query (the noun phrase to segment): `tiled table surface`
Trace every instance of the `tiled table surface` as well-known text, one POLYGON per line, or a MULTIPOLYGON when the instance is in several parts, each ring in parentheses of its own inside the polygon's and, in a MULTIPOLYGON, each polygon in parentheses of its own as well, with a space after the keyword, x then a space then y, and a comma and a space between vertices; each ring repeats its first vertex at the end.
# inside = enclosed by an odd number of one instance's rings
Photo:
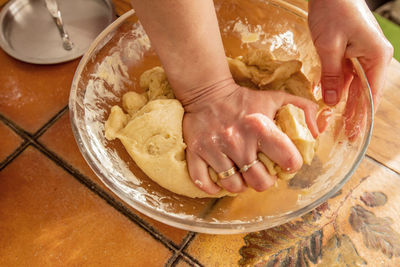
POLYGON ((197 234, 174 228, 155 221, 128 207, 107 189, 102 184, 88 166, 81 155, 74 140, 69 120, 67 104, 72 77, 79 60, 53 66, 40 66, 23 63, 13 59, 0 49, 0 266, 164 266, 183 266, 194 265, 217 266, 234 266, 238 264, 280 264, 285 267, 294 264, 332 263, 332 258, 345 261, 351 266, 361 264, 395 266, 399 264, 400 248, 400 197, 396 193, 400 188, 400 64, 394 59, 391 64, 384 96, 376 116, 374 134, 367 155, 353 177, 346 185, 341 194, 311 214, 311 218, 303 218, 300 231, 290 238, 281 233, 279 241, 274 234, 296 224, 296 222, 271 230, 239 235, 213 235, 197 234))

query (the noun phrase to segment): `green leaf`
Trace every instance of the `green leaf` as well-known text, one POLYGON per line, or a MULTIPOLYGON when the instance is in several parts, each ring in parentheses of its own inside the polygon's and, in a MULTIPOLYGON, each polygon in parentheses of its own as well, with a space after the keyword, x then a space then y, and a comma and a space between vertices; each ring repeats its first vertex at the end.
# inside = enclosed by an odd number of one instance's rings
POLYGON ((324 266, 335 267, 344 267, 361 266, 366 265, 366 261, 361 257, 359 255, 353 243, 348 236, 343 234, 344 235, 335 235, 328 240, 327 244, 323 247, 322 254, 322 258, 320 262, 319 262, 317 266, 326 267, 324 266))
POLYGON ((350 224, 355 231, 362 233, 364 243, 367 247, 372 249, 381 250, 388 258, 392 258, 394 256, 400 256, 400 234, 395 231, 390 225, 392 224, 392 220, 389 218, 382 218, 375 216, 375 214, 365 209, 362 206, 358 205, 352 207, 349 219, 350 224))

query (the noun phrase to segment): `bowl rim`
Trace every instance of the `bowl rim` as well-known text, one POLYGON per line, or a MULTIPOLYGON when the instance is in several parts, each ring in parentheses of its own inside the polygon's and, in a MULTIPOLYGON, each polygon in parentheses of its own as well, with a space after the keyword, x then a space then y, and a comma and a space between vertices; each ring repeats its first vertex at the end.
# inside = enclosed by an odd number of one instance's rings
MULTIPOLYGON (((121 16, 100 33, 97 38, 93 41, 89 48, 82 58, 76 70, 71 87, 69 102, 69 106, 70 120, 74 136, 80 151, 86 161, 90 167, 102 182, 115 194, 125 202, 132 207, 145 215, 171 226, 190 231, 209 234, 234 234, 251 232, 263 230, 280 225, 303 215, 320 205, 339 191, 343 186, 352 176, 364 157, 371 139, 374 119, 373 105, 371 89, 364 71, 358 59, 352 58, 351 60, 358 76, 362 77, 364 88, 368 88, 367 94, 369 99, 369 103, 370 123, 367 130, 362 147, 357 156, 353 165, 341 181, 325 194, 307 205, 297 210, 288 212, 275 216, 264 216, 262 221, 240 222, 217 222, 189 221, 185 218, 180 217, 155 208, 143 203, 136 199, 129 198, 124 194, 120 193, 120 189, 108 179, 106 174, 100 169, 101 161, 96 164, 93 152, 78 128, 78 123, 75 97, 78 90, 78 83, 82 73, 93 52, 102 48, 97 46, 101 43, 105 44, 103 40, 129 17, 135 14, 135 11, 132 9, 121 16)), ((308 13, 304 10, 289 3, 279 0, 260 0, 263 2, 268 2, 289 10, 299 16, 306 18, 308 13)))

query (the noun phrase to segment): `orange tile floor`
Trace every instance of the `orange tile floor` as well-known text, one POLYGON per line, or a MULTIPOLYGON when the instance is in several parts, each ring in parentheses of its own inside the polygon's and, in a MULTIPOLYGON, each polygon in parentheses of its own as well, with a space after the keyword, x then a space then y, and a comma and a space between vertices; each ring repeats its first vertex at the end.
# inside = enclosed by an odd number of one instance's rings
POLYGON ((189 232, 168 226, 153 220, 139 213, 126 205, 104 186, 87 165, 79 151, 73 136, 68 113, 68 100, 71 82, 79 60, 57 65, 43 66, 28 64, 13 59, 0 49, 0 185, 0 266, 45 266, 50 263, 58 265, 149 266, 160 266, 167 265, 186 266, 201 265, 196 259, 184 251, 195 235, 189 232))

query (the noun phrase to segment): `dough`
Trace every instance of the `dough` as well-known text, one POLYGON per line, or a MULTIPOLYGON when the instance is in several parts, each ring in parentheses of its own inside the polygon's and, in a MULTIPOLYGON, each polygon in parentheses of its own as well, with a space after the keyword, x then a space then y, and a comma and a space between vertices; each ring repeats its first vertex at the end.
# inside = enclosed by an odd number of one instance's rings
MULTIPOLYGON (((289 104, 280 108, 280 109, 277 113, 275 122, 282 131, 285 132, 295 145, 301 154, 303 159, 303 163, 310 165, 314 157, 316 145, 316 141, 309 130, 306 124, 304 111, 301 109, 291 104, 289 104)), ((289 180, 293 178, 297 173, 289 173, 284 171, 276 164, 270 160, 267 156, 262 153, 258 153, 258 157, 260 161, 264 163, 270 174, 275 175, 279 178, 285 180, 289 180)))
POLYGON ((147 92, 143 94, 139 94, 135 92, 128 92, 123 95, 122 102, 123 109, 130 115, 132 116, 142 107, 148 102, 147 92))
POLYGON ((141 75, 140 80, 140 86, 147 91, 148 98, 149 100, 170 98, 169 99, 175 98, 173 91, 167 79, 167 77, 162 67, 155 67, 146 71, 141 75))
POLYGON ((106 136, 110 141, 117 137, 122 142, 129 154, 138 166, 153 180, 161 186, 175 193, 191 197, 221 197, 229 193, 222 190, 215 196, 211 196, 196 187, 192 181, 187 170, 187 164, 185 158, 185 150, 186 146, 182 137, 182 123, 184 111, 182 106, 178 100, 174 99, 157 99, 147 103, 127 121, 126 116, 120 107, 114 106, 108 119, 106 125, 106 136))
POLYGON ((292 141, 298 149, 302 156, 304 163, 310 165, 314 157, 315 147, 316 140, 313 137, 306 124, 305 115, 303 110, 291 104, 289 104, 280 108, 276 116, 276 123, 281 129, 292 141))
POLYGON ((270 54, 265 50, 253 50, 244 56, 233 59, 228 57, 227 59, 232 74, 236 82, 241 85, 256 89, 267 90, 279 90, 317 102, 317 100, 314 94, 312 84, 301 71, 301 62, 297 60, 283 61, 274 60, 271 54, 270 54))
MULTIPOLYGON (((119 139, 138 166, 153 180, 161 186, 175 193, 191 197, 220 197, 232 194, 224 190, 215 195, 209 195, 195 186, 189 175, 185 158, 185 143, 183 142, 182 125, 184 110, 180 102, 174 98, 173 93, 163 69, 158 66, 143 73, 140 79, 140 86, 147 91, 142 94, 131 92, 126 93, 123 97, 123 106, 127 114, 118 106, 112 107, 110 116, 105 124, 105 135, 108 140, 119 139)), ((293 83, 303 90, 310 90, 308 79, 300 78, 304 76, 300 71, 301 63, 297 61, 290 61, 286 62, 274 61, 265 54, 257 50, 241 59, 228 59, 232 74, 237 82, 248 84, 254 88, 259 87, 267 89, 272 86, 279 86, 278 90, 288 91, 288 84, 293 83)), ((315 141, 306 125, 304 111, 292 105, 286 105, 280 109, 276 117, 276 123, 291 139, 300 151, 305 164, 309 164, 314 156, 315 141)), ((264 154, 258 152, 258 157, 264 164, 270 173, 286 180, 291 179, 295 174, 286 173, 264 154)), ((210 167, 209 172, 212 179, 216 180, 216 173, 210 167)), ((311 98, 312 93, 303 93, 311 98)))

